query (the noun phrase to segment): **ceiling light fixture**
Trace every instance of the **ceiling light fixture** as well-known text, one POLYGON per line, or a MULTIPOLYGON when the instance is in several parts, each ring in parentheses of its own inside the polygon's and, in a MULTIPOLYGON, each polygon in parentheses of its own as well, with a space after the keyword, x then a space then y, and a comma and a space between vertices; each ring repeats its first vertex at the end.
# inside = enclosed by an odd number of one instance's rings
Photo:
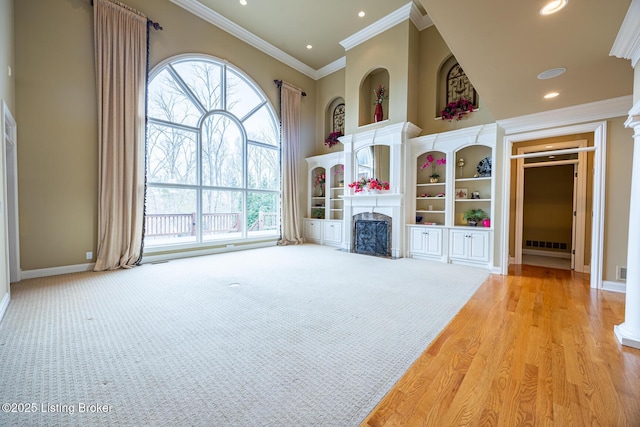
POLYGON ((557 12, 564 8, 567 4, 569 0, 554 0, 546 4, 540 11, 540 15, 549 15, 557 12))
POLYGON ((557 97, 560 94, 557 92, 551 92, 544 95, 544 96, 545 99, 549 99, 557 97))
POLYGON ((538 74, 537 78, 541 80, 544 80, 554 78, 559 76, 563 74, 567 71, 567 69, 563 67, 558 67, 560 68, 555 68, 544 71, 539 74, 538 74))
POLYGON ((364 11, 360 11, 358 14, 359 17, 361 18, 365 16, 365 12, 364 11))
POLYGON ((244 6, 247 5, 247 0, 239 0, 239 3, 244 6))
POLYGON ((305 47, 310 50, 310 48, 311 50, 313 46, 310 44, 309 44, 305 47))

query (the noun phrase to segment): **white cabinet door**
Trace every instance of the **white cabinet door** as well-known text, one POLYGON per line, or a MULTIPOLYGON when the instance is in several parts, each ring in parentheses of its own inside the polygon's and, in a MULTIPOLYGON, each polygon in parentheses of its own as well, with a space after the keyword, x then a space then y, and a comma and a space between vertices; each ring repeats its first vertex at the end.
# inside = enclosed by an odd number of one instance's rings
POLYGON ((322 238, 322 234, 321 221, 313 220, 304 220, 304 234, 305 240, 320 243, 322 238))
POLYGON ((435 256, 439 257, 442 256, 443 248, 442 230, 437 228, 415 227, 411 227, 410 238, 410 251, 411 255, 435 256))
POLYGON ((426 242, 424 236, 424 232, 423 227, 410 227, 410 251, 411 255, 426 255, 427 251, 426 246, 426 242))
POLYGON ((332 244, 338 245, 342 243, 342 221, 331 221, 325 220, 323 223, 323 243, 331 245, 332 244))
POLYGON ((431 228, 426 230, 425 238, 425 242, 426 250, 427 254, 433 256, 442 256, 442 230, 438 229, 431 228))
POLYGON ((490 235, 488 231, 478 231, 466 229, 460 230, 450 230, 450 250, 449 254, 451 258, 459 259, 477 262, 488 262, 490 258, 489 255, 489 245, 490 235))
POLYGON ((467 244, 468 234, 466 230, 450 230, 450 240, 449 244, 450 250, 450 257, 454 258, 467 259, 467 244))
POLYGON ((485 262, 489 261, 489 233, 482 231, 469 231, 468 234, 468 259, 474 261, 481 261, 485 262))

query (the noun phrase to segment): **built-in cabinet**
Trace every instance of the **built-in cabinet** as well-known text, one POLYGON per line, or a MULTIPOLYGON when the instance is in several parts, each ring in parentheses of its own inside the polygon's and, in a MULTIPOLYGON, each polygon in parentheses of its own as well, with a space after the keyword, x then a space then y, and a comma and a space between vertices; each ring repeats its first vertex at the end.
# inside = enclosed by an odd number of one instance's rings
POLYGON ((435 135, 422 136, 408 140, 407 178, 409 193, 407 199, 407 235, 409 256, 421 258, 439 258, 448 262, 461 262, 491 266, 492 254, 494 203, 495 186, 493 166, 496 143, 496 125, 484 127, 468 128, 435 135), (465 211, 473 210, 483 210, 487 221, 480 221, 477 226, 470 226, 464 218, 465 211))
POLYGON ((465 263, 492 268, 493 256, 493 219, 495 211, 495 184, 493 164, 498 127, 494 124, 417 137, 419 129, 409 123, 404 123, 340 137, 345 151, 308 158, 308 207, 304 227, 305 241, 351 248, 352 216, 364 212, 384 214, 392 219, 392 257, 414 257, 453 263, 465 263), (346 183, 359 178, 365 165, 375 171, 372 176, 390 181, 390 190, 374 195, 353 192, 346 183), (464 218, 464 213, 470 209, 483 210, 488 221, 471 227, 464 218))
POLYGON ((308 196, 307 214, 304 221, 303 230, 305 241, 331 245, 340 246, 343 239, 343 223, 344 201, 343 197, 345 189, 344 176, 344 156, 342 152, 336 152, 307 158, 308 168, 308 196))

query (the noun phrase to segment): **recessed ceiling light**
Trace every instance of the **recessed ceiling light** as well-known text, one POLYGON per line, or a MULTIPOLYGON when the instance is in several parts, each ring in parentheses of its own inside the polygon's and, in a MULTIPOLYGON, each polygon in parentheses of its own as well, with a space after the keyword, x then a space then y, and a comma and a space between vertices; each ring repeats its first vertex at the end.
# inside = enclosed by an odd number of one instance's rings
POLYGON ((361 18, 365 16, 365 12, 364 11, 360 11, 358 14, 359 17, 361 18))
POLYGON ((557 92, 551 92, 545 95, 544 96, 545 99, 549 99, 557 97, 560 94, 557 92))
POLYGON ((566 68, 560 67, 559 68, 555 68, 544 71, 539 74, 538 74, 537 78, 541 80, 544 80, 554 78, 559 76, 563 74, 567 71, 566 68))
POLYGON ((546 145, 545 148, 549 148, 547 149, 552 148, 553 148, 553 145, 546 145))
POLYGON ((239 0, 239 3, 244 6, 247 5, 247 0, 239 0))
POLYGON ((308 49, 312 49, 313 46, 310 44, 309 44, 305 47, 308 49))
POLYGON ((548 3, 540 10, 540 14, 543 15, 549 15, 557 12, 564 8, 567 4, 569 0, 553 0, 548 3))

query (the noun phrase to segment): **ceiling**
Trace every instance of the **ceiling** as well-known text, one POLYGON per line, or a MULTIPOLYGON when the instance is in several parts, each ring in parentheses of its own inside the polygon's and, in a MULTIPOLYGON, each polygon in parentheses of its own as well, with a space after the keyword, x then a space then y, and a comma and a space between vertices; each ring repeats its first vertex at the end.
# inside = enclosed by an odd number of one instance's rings
POLYGON ((349 48, 410 17, 419 30, 434 24, 474 85, 487 108, 497 120, 630 95, 633 90, 633 68, 628 60, 610 56, 610 51, 632 0, 569 0, 568 6, 554 15, 541 16, 538 11, 550 0, 456 0, 347 0, 298 1, 294 0, 248 0, 245 7, 237 0, 170 0, 263 50, 313 78, 320 78, 344 66, 345 47, 349 48), (567 71, 563 76, 541 81, 535 77, 544 70, 563 66, 567 71), (561 94, 547 101, 542 95, 553 90, 561 94), (359 10, 366 12, 363 18, 358 17, 359 10))

